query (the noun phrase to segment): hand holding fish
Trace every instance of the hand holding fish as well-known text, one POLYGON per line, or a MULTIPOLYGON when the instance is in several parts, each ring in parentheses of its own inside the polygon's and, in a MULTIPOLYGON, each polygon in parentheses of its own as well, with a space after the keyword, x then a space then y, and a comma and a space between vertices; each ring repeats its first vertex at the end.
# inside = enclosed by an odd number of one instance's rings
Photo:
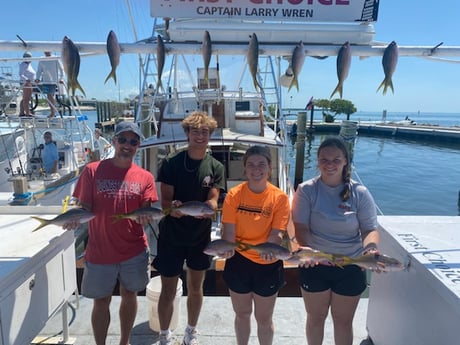
POLYGON ((292 253, 291 257, 287 259, 287 261, 294 264, 298 264, 300 267, 304 267, 306 268, 310 267, 314 267, 318 265, 334 266, 335 264, 334 259, 334 255, 321 252, 322 251, 315 250, 310 247, 306 246, 302 246, 296 251, 292 253))
POLYGON ((183 203, 178 200, 173 200, 170 209, 165 210, 165 214, 177 218, 184 216, 191 216, 197 218, 212 218, 215 214, 215 210, 210 204, 211 201, 209 199, 207 202, 191 201, 185 202, 183 203))

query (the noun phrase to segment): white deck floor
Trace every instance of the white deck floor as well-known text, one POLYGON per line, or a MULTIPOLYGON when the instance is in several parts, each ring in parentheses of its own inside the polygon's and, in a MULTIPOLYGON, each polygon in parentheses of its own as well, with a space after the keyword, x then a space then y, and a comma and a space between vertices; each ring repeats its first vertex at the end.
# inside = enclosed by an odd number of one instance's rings
MULTIPOLYGON (((199 334, 200 345, 225 345, 236 344, 233 326, 234 315, 229 297, 205 297, 203 307, 198 325, 200 336, 199 334)), ((306 316, 302 298, 294 297, 279 297, 277 301, 274 314, 275 330, 274 344, 293 345, 306 344, 305 329, 305 322, 306 316)), ((69 328, 70 340, 67 344, 84 345, 94 344, 90 320, 92 301, 81 297, 79 307, 76 311, 76 316, 69 328)), ((149 328, 148 301, 147 297, 139 296, 139 308, 131 339, 131 345, 150 345, 158 342, 158 334, 149 328)), ((368 298, 362 298, 359 304, 354 321, 354 331, 355 339, 352 345, 368 345, 366 327, 366 321, 368 298)), ((109 329, 109 334, 106 345, 119 345, 119 337, 118 308, 120 297, 114 296, 112 302, 112 322, 109 329)), ((39 337, 48 337, 54 335, 62 330, 62 319, 60 313, 51 319, 42 331, 39 337)), ((180 307, 181 311, 178 326, 174 333, 175 343, 180 345, 186 323, 186 297, 182 297, 180 307)), ((334 345, 333 330, 330 316, 327 321, 323 345, 334 345)), ((255 321, 253 319, 251 337, 249 345, 254 345, 258 344, 255 321)), ((57 344, 58 342, 45 341, 39 344, 57 344)), ((72 313, 69 308, 69 323, 72 319, 72 313)))

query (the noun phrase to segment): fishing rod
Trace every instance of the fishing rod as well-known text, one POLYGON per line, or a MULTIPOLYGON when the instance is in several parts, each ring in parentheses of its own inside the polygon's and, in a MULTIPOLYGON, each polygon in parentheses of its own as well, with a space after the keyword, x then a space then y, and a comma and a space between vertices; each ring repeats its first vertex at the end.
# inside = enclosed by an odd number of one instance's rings
POLYGON ((16 155, 17 155, 20 167, 20 174, 23 175, 25 174, 25 171, 22 162, 20 154, 18 147, 17 140, 20 139, 24 140, 23 139, 21 136, 19 136, 15 138, 14 147, 16 155))
POLYGON ((1 139, 2 137, 3 146, 4 146, 6 150, 6 154, 8 161, 12 176, 15 176, 10 157, 9 158, 8 147, 6 145, 4 136, 2 134, 1 139))

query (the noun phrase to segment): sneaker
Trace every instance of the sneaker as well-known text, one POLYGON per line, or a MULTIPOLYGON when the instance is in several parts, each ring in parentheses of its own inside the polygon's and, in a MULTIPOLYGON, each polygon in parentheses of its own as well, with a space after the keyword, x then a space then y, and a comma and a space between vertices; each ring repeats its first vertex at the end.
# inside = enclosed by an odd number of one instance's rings
POLYGON ((167 334, 169 335, 160 335, 159 341, 159 345, 172 345, 173 343, 171 334, 167 334))
POLYGON ((182 344, 183 345, 199 345, 197 337, 198 333, 196 329, 195 329, 191 332, 190 332, 186 330, 184 334, 184 338, 182 344))

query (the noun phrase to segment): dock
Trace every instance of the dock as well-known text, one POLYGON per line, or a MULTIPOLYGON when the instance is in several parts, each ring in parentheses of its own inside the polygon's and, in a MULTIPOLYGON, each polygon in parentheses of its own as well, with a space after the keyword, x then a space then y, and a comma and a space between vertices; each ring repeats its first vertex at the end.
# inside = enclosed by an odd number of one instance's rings
MULTIPOLYGON (((395 123, 380 123, 358 122, 358 127, 357 129, 358 135, 384 137, 399 139, 425 141, 443 143, 449 143, 460 144, 460 127, 444 127, 432 125, 402 125, 395 123)), ((316 133, 333 133, 337 134, 340 132, 341 124, 339 123, 318 123, 314 122, 311 130, 308 126, 306 131, 313 134, 316 133)))

